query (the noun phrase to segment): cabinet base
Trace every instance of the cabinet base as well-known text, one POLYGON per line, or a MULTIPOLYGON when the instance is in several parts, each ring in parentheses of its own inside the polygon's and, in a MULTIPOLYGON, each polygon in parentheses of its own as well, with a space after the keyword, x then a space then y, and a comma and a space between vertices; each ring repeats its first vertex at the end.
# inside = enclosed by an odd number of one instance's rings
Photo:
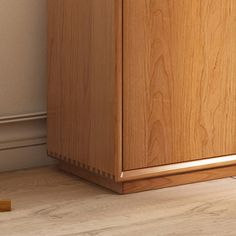
POLYGON ((138 192, 150 190, 158 189, 186 184, 194 183, 223 178, 227 177, 231 177, 236 175, 236 165, 211 169, 203 170, 180 174, 158 177, 144 179, 125 182, 115 182, 114 180, 110 179, 100 176, 78 167, 72 165, 65 162, 59 162, 59 168, 66 172, 73 174, 81 178, 99 185, 121 194, 125 194, 138 192))
POLYGON ((64 171, 68 173, 70 173, 88 181, 96 184, 111 190, 118 193, 122 194, 123 192, 123 188, 122 183, 117 183, 112 179, 107 178, 97 174, 89 171, 80 167, 72 165, 64 161, 60 161, 59 164, 59 168, 64 171))

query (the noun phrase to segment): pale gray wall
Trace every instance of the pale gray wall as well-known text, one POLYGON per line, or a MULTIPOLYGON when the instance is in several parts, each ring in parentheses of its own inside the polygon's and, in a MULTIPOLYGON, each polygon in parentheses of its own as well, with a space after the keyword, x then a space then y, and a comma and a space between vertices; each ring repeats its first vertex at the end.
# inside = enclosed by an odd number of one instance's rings
POLYGON ((47 27, 46 6, 46 0, 0 0, 0 171, 22 168, 47 164, 50 162, 46 155, 46 146, 41 144, 46 142, 46 79, 47 70, 46 49, 46 31, 47 27), (35 121, 26 121, 32 119, 33 116, 35 121), (15 118, 14 122, 8 122, 15 118))
POLYGON ((46 0, 0 0, 0 116, 12 115, 24 113, 28 113, 41 111, 45 111, 46 107, 46 39, 46 25, 47 20, 46 15, 46 0))

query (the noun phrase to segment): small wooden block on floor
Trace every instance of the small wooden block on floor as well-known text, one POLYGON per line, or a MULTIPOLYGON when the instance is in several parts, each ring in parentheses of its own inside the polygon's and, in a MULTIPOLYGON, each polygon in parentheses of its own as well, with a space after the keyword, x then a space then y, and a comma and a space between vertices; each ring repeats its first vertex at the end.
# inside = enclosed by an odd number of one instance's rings
POLYGON ((6 212, 11 211, 11 200, 0 200, 0 212, 6 212))

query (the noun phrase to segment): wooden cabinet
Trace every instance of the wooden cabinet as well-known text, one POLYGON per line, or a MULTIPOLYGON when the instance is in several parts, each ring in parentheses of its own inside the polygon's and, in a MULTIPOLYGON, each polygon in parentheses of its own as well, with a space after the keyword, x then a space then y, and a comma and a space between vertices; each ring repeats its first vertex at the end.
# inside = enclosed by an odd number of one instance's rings
POLYGON ((60 160, 60 168, 121 193, 133 192, 236 175, 236 131, 236 0, 54 0, 48 0, 48 69, 49 73, 48 88, 48 154, 60 160))

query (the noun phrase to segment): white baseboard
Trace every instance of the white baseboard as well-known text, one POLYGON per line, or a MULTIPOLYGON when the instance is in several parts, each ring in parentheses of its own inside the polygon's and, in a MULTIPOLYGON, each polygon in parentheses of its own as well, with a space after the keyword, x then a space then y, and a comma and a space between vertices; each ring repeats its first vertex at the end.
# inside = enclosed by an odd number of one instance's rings
POLYGON ((16 170, 26 168, 37 167, 52 164, 56 162, 47 156, 46 147, 46 113, 41 112, 39 113, 35 113, 4 117, 0 117, 0 172, 5 171, 16 170))

